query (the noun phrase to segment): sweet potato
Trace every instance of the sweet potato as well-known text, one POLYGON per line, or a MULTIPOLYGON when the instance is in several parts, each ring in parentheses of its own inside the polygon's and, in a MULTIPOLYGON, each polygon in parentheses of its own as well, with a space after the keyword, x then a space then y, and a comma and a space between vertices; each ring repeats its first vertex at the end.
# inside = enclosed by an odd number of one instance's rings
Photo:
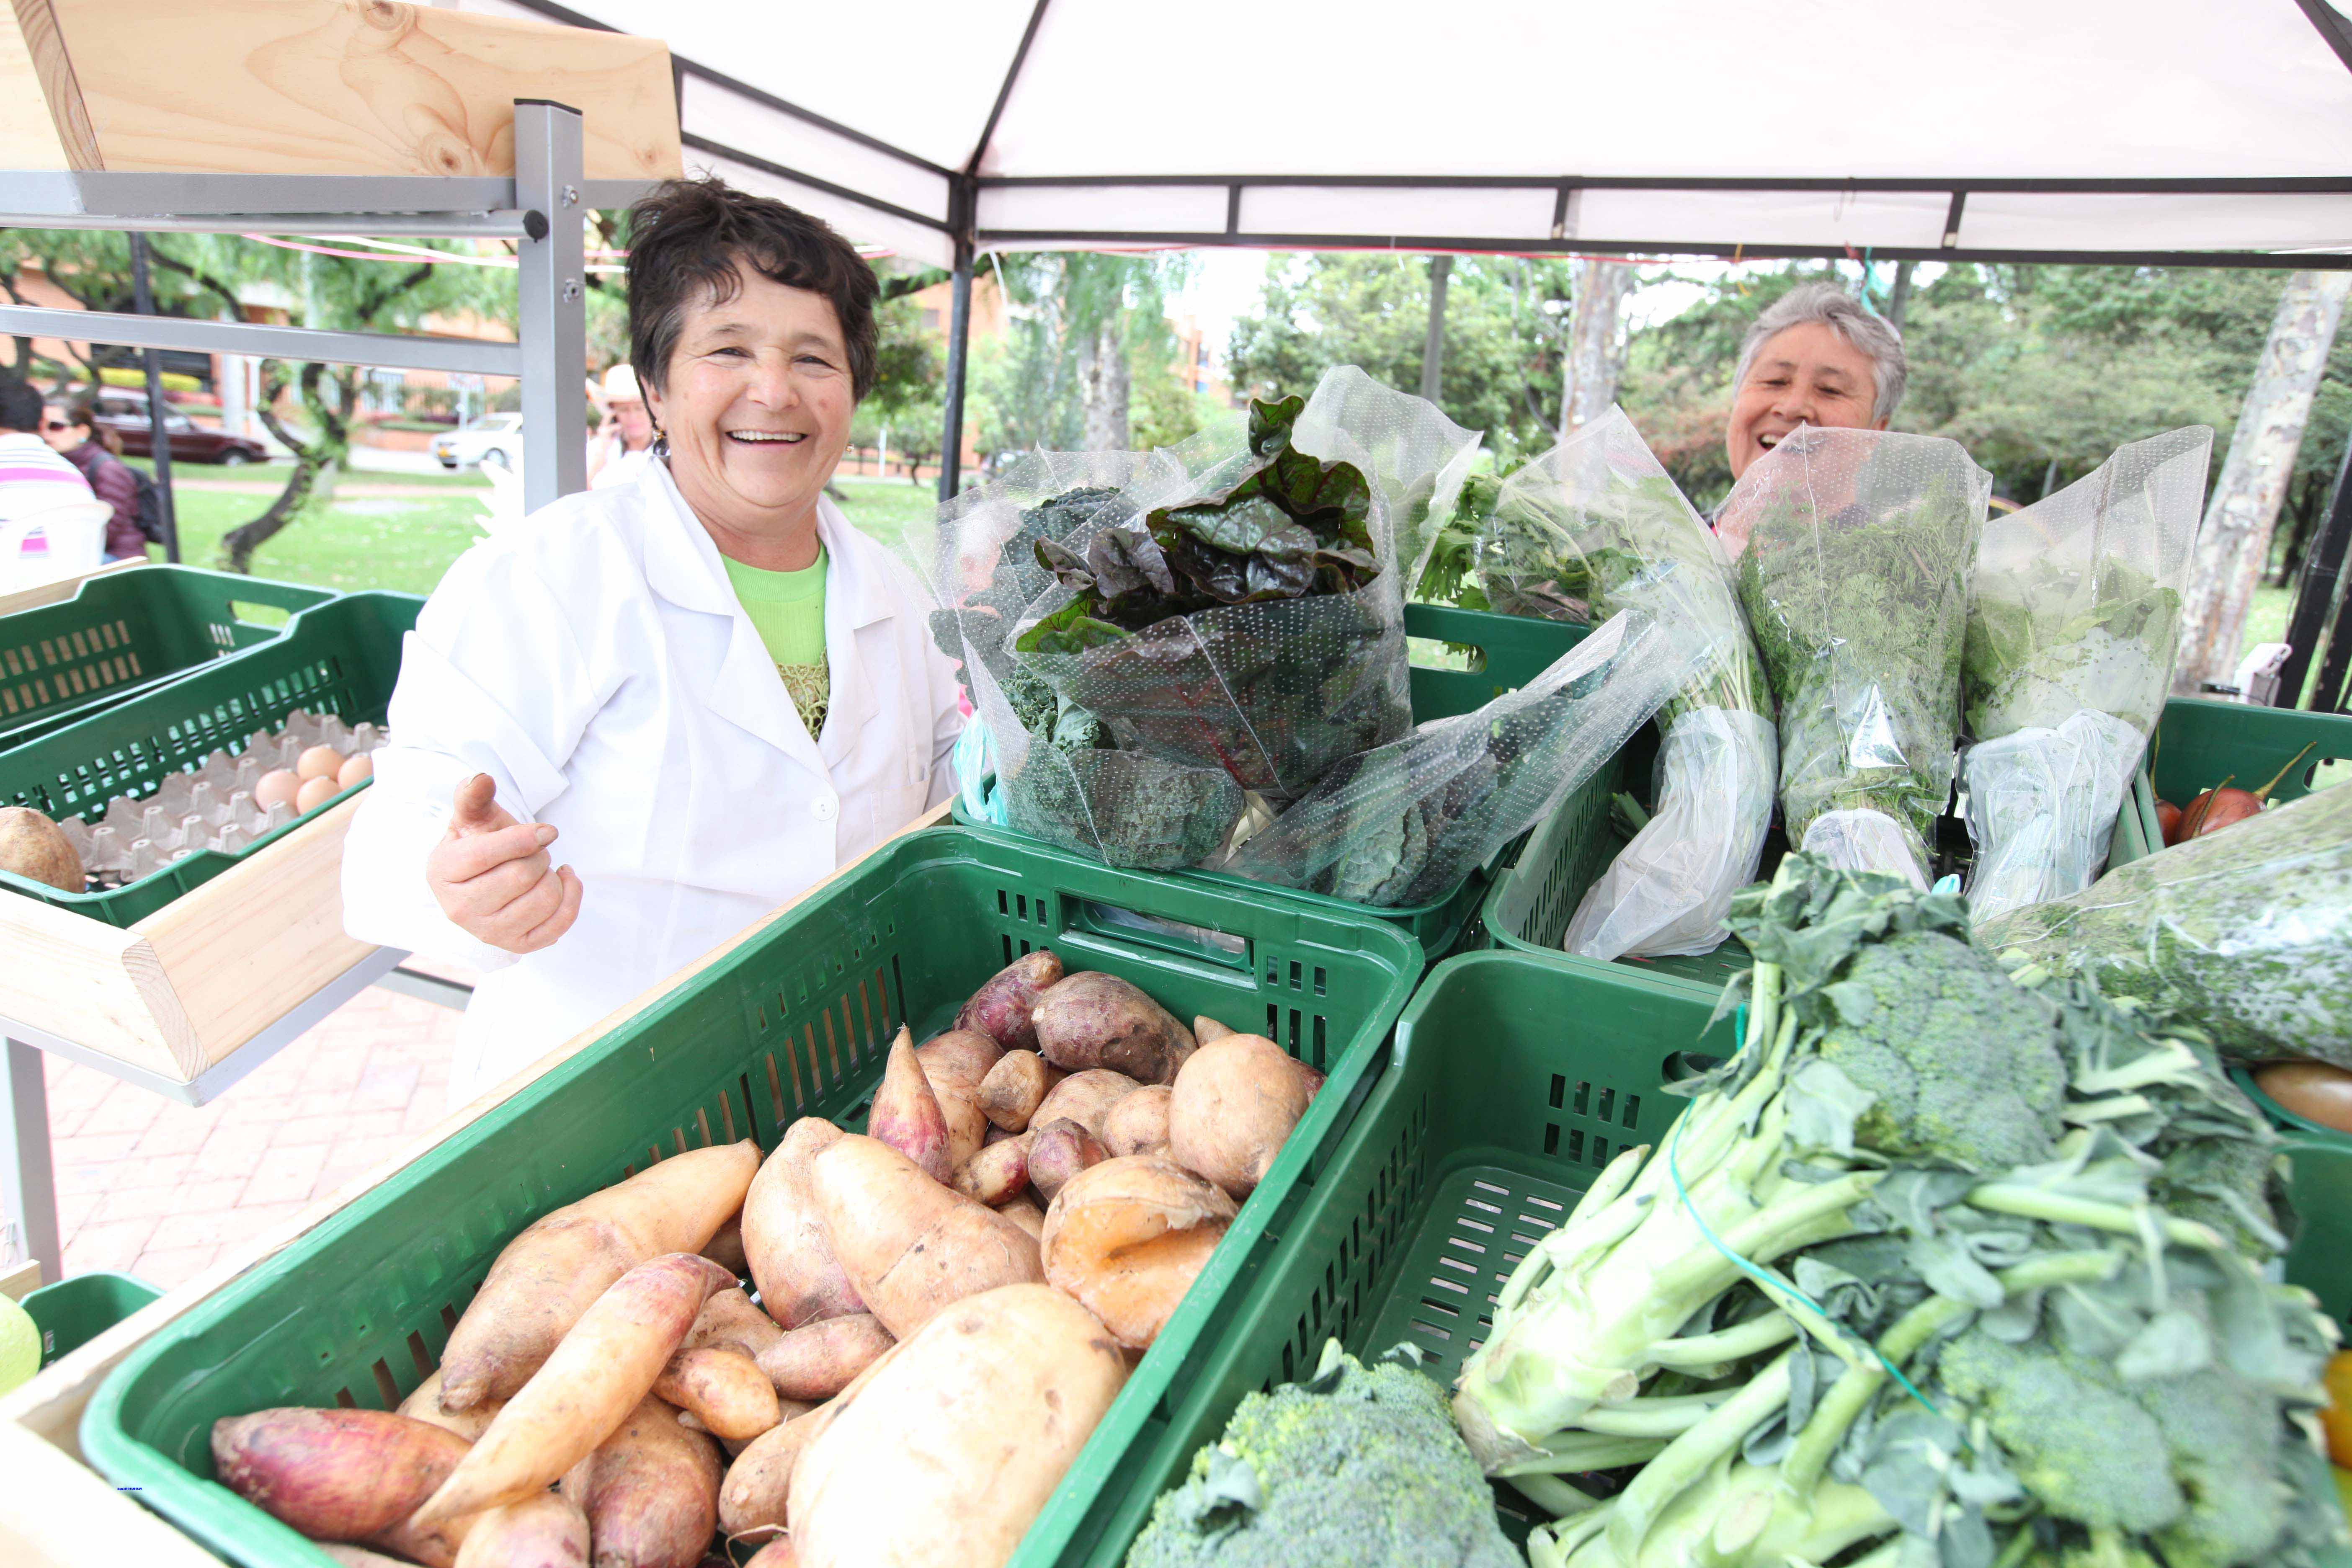
POLYGON ((1033 1015, 1039 997, 1065 976, 1062 963, 1051 950, 1040 949, 1022 956, 984 984, 966 1003, 954 1021, 956 1029, 980 1032, 992 1037, 1005 1050, 1034 1050, 1037 1045, 1033 1015))
POLYGON ((1118 1100, 1140 1087, 1133 1079, 1112 1069, 1098 1068, 1072 1073, 1056 1084, 1038 1105, 1030 1123, 1035 1129, 1061 1118, 1074 1120, 1100 1140, 1108 1112, 1118 1100))
POLYGON ((892 1335, 873 1314, 856 1314, 810 1324, 786 1334, 761 1358, 759 1365, 779 1394, 793 1400, 821 1401, 833 1398, 891 1346, 892 1335))
POLYGON ((866 1134, 898 1151, 937 1181, 949 1182, 954 1168, 950 1162, 949 1133, 939 1100, 917 1057, 910 1031, 902 1026, 889 1050, 883 1080, 873 1098, 866 1134))
POLYGON ((1237 1032, 1214 1018, 1203 1015, 1196 1016, 1192 1026, 1197 1046, 1205 1046, 1215 1040, 1229 1037, 1237 1032))
POLYGON ((488 1399, 509 1399, 528 1381, 589 1306, 628 1270, 657 1256, 698 1252, 741 1205, 760 1163, 758 1145, 749 1140, 736 1144, 688 1151, 542 1217, 506 1246, 452 1333, 442 1361, 442 1408, 463 1412, 488 1399))
POLYGON ((982 1110, 995 1127, 1012 1134, 1025 1131, 1039 1103, 1064 1075, 1032 1049, 1006 1052, 991 1069, 980 1087, 979 1100, 982 1110))
POLYGON ((1236 1199, 1245 1197, 1264 1177, 1322 1081, 1322 1075, 1290 1057, 1271 1040, 1260 1036, 1234 1035, 1198 1050, 1180 1072, 1172 1089, 1169 1110, 1170 1153, 1179 1163, 1213 1182, 1236 1199))
POLYGON ((1018 1194, 1028 1184, 1028 1137, 1026 1133, 985 1145, 982 1150, 956 1173, 953 1184, 958 1192, 992 1207, 1018 1194))
POLYGON ((1101 1142, 1112 1157, 1166 1152, 1169 1142, 1169 1122, 1171 1090, 1168 1086, 1150 1085, 1139 1089, 1116 1100, 1104 1117, 1101 1142))
POLYGON ((955 1300, 1003 1284, 1042 1279, 1033 1244, 1025 1233, 993 1211, 933 1181, 897 1152, 872 1139, 845 1136, 824 1151, 811 1164, 809 1183, 820 1220, 859 1298, 895 1338, 905 1338, 955 1300))
POLYGON ((453 1432, 386 1411, 279 1407, 215 1421, 210 1438, 217 1479, 240 1496, 306 1536, 324 1540, 359 1541, 386 1529, 408 1516, 444 1482, 467 1452, 468 1445, 453 1432))
POLYGON ((1072 1072, 1102 1068, 1119 1071, 1141 1082, 1170 1083, 1195 1047, 1193 1037, 1181 1024, 1139 988, 1119 977, 1100 972, 1082 972, 1067 976, 1041 995, 1034 1014, 1039 1050, 1048 1063, 1072 1072))
POLYGON ((789 1535, 780 1535, 761 1547, 744 1564, 744 1568, 796 1568, 799 1561, 797 1552, 789 1535))
POLYGON ((749 1439, 774 1426, 782 1419, 776 1390, 754 1357, 733 1345, 681 1348, 670 1359, 653 1385, 654 1394, 698 1420, 703 1428, 721 1438, 749 1439))
POLYGON ((684 1348, 712 1346, 735 1348, 756 1360, 760 1353, 782 1337, 784 1331, 740 1288, 716 1291, 706 1301, 684 1343, 684 1348))
POLYGON ((749 1187, 743 1209, 743 1235, 747 1258, 764 1310, 786 1330, 824 1318, 866 1310, 824 1237, 807 1189, 807 1167, 819 1152, 845 1135, 839 1128, 819 1117, 803 1117, 793 1122, 749 1187))
MULTIPOLYGON (((555 1482, 632 1417, 691 1328, 708 1296, 734 1283, 723 1268, 693 1253, 676 1252, 640 1265, 614 1284, 587 1310, 531 1380, 509 1401, 412 1521, 427 1527, 530 1496, 555 1482)), ((664 1424, 676 1428, 675 1416, 664 1406, 664 1424)))
POLYGON ((320 1542, 317 1549, 342 1568, 411 1568, 405 1560, 363 1547, 336 1542, 320 1542))
POLYGON ((740 1213, 726 1221, 701 1251, 702 1255, 728 1268, 740 1279, 748 1277, 749 1268, 741 1239, 740 1213))
POLYGON ((716 1525, 722 1463, 713 1439, 678 1426, 675 1411, 656 1398, 647 1398, 603 1442, 562 1477, 562 1494, 588 1518, 594 1568, 693 1568, 701 1562, 716 1525))
POLYGON ((1070 1178, 1109 1156, 1103 1143, 1076 1121, 1065 1118, 1043 1124, 1031 1133, 1028 1165, 1031 1182, 1049 1204, 1070 1178))
POLYGON ((488 1510, 473 1522, 456 1558, 455 1568, 587 1568, 590 1561, 590 1522, 579 1506, 554 1493, 542 1493, 521 1501, 488 1510))
POLYGON ((1042 1238, 1045 1212, 1027 1197, 1021 1196, 1000 1205, 997 1212, 1019 1226, 1034 1242, 1042 1238))
POLYGON ((937 1098, 949 1130, 951 1169, 963 1163, 982 1146, 990 1124, 979 1102, 980 1087, 1003 1054, 993 1038, 978 1032, 953 1030, 928 1041, 917 1050, 917 1058, 937 1098))
POLYGON ((441 1374, 437 1369, 396 1407, 399 1415, 449 1430, 470 1443, 477 1439, 504 1404, 503 1400, 484 1401, 463 1412, 448 1412, 440 1405, 441 1374))
POLYGON ((1067 1296, 1038 1285, 1013 1285, 972 1296, 950 1306, 895 1352, 863 1386, 845 1393, 836 1414, 803 1449, 790 1482, 786 1518, 800 1568, 993 1568, 1008 1559, 1126 1380, 1128 1360, 1098 1322, 1067 1296))
POLYGON ((1234 1202, 1216 1185, 1163 1158, 1139 1156, 1106 1161, 1076 1176, 1063 1188, 1047 1211, 1040 1248, 1049 1283, 1087 1306, 1126 1346, 1148 1348, 1176 1308, 1238 1211, 1234 1202))
POLYGON ((719 1526, 730 1538, 767 1529, 781 1529, 785 1521, 789 1484, 793 1468, 812 1435, 820 1428, 826 1408, 822 1408, 787 1422, 746 1447, 729 1467, 721 1485, 719 1506, 719 1526))

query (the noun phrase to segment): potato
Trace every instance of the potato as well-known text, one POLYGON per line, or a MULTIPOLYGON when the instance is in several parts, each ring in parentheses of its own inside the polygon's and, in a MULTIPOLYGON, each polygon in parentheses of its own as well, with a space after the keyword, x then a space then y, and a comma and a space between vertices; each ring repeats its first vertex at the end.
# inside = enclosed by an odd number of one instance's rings
POLYGON ((1062 963, 1051 950, 1040 949, 1022 956, 984 984, 966 1003, 955 1020, 955 1028, 985 1034, 1005 1050, 1034 1050, 1037 1044, 1033 1015, 1039 997, 1065 976, 1062 963))
POLYGON ((717 1525, 721 1462, 712 1438, 679 1426, 674 1410, 655 1397, 640 1403, 614 1432, 563 1475, 562 1495, 586 1514, 595 1568, 697 1568, 717 1525))
POLYGON ((987 1145, 956 1173, 953 1184, 958 1192, 992 1207, 1020 1194, 1029 1182, 1028 1159, 1029 1135, 1025 1133, 987 1145))
POLYGON ((703 1428, 722 1438, 749 1439, 776 1426, 782 1418, 776 1390, 758 1362, 742 1349, 730 1345, 681 1348, 670 1359, 652 1387, 655 1395, 695 1418, 703 1428))
POLYGON ((1104 1117, 1101 1142, 1112 1157, 1166 1152, 1169 1142, 1169 1122, 1171 1090, 1168 1086, 1153 1085, 1141 1088, 1116 1100, 1104 1117))
POLYGON ((1066 1076, 1033 1050, 1008 1051, 991 1069, 980 1087, 979 1104, 994 1127, 1013 1134, 1026 1130, 1037 1107, 1049 1090, 1066 1076))
POLYGON ((1142 1082, 1169 1083, 1196 1046, 1192 1033, 1141 990, 1118 976, 1099 972, 1084 972, 1067 976, 1041 995, 1034 1015, 1039 1050, 1048 1063, 1069 1071, 1110 1068, 1142 1082))
POLYGON ((934 1179, 944 1183, 950 1179, 954 1167, 950 1163, 948 1129, 938 1100, 917 1058, 909 1030, 902 1026, 890 1048, 883 1081, 876 1092, 868 1116, 866 1134, 897 1150, 934 1179))
POLYGON ((666 1254, 698 1252, 740 1207, 760 1164, 758 1145, 750 1141, 683 1152, 541 1218, 504 1247, 451 1336, 442 1361, 441 1405, 449 1412, 468 1410, 485 1400, 510 1398, 528 1381, 589 1306, 632 1268, 666 1254))
POLYGON ((1237 1032, 1215 1019, 1205 1016, 1197 1016, 1192 1027, 1197 1046, 1205 1046, 1215 1040, 1226 1037, 1237 1032))
POLYGON ((1170 1152, 1179 1163, 1213 1182, 1236 1199, 1246 1197, 1263 1178, 1324 1079, 1321 1074, 1291 1058, 1271 1040, 1260 1036, 1234 1035, 1199 1050, 1181 1068, 1172 1088, 1169 1111, 1170 1152))
POLYGON ((304 1535, 320 1540, 361 1541, 404 1520, 440 1487, 469 1451, 466 1440, 445 1428, 388 1412, 364 1409, 279 1407, 217 1420, 211 1433, 216 1479, 243 1498, 304 1535))
POLYGON ((484 1401, 463 1412, 448 1412, 440 1405, 441 1374, 437 1369, 397 1406, 396 1414, 452 1431, 469 1444, 477 1439, 504 1404, 503 1400, 484 1401))
POLYGON ((706 1301, 684 1343, 685 1349, 709 1346, 735 1348, 756 1360, 760 1353, 781 1339, 785 1331, 739 1287, 716 1292, 706 1301))
POLYGON ((740 1213, 726 1222, 701 1250, 702 1255, 728 1268, 740 1279, 749 1277, 749 1268, 741 1239, 740 1213))
POLYGON ((1070 1180, 1047 1210, 1040 1247, 1048 1282, 1087 1306, 1122 1343, 1139 1350, 1149 1347, 1177 1307, 1238 1211, 1234 1200, 1213 1184, 1162 1157, 1139 1156, 1104 1161, 1070 1180))
MULTIPOLYGON (((412 1521, 420 1527, 431 1527, 542 1491, 632 1418, 693 1325, 708 1295, 733 1285, 726 1270, 694 1253, 676 1252, 637 1266, 597 1299, 521 1391, 509 1401, 412 1521)), ((664 1405, 663 1423, 676 1428, 675 1415, 664 1405)))
POLYGON ((590 1522, 579 1506, 554 1493, 542 1493, 522 1501, 488 1510, 473 1522, 457 1556, 455 1568, 587 1568, 590 1561, 590 1522))
POLYGON ((1086 1169, 1109 1157, 1104 1145, 1079 1123, 1065 1118, 1043 1124, 1032 1132, 1027 1166, 1031 1182, 1049 1204, 1068 1180, 1086 1169))
POLYGON ((982 1145, 990 1124, 979 1102, 980 1087, 1003 1053, 992 1037, 974 1032, 955 1030, 931 1039, 917 1049, 917 1058, 937 1098, 949 1130, 950 1169, 962 1165, 982 1145))
POLYGON ((1122 1098, 1140 1087, 1134 1079, 1106 1068, 1071 1073, 1050 1090, 1034 1112, 1031 1125, 1037 1128, 1061 1118, 1074 1120, 1100 1140, 1108 1110, 1122 1098))
POLYGON ((1068 1297, 1038 1284, 995 1289, 954 1303, 894 1352, 867 1382, 836 1400, 839 1411, 802 1451, 789 1484, 787 1520, 800 1568, 995 1568, 1006 1562, 1125 1382, 1128 1360, 1099 1323, 1068 1297))
POLYGON ((0 868, 66 892, 79 894, 86 890, 84 867, 72 843, 51 817, 29 806, 0 806, 0 868))
POLYGON ((847 1135, 825 1149, 810 1165, 809 1184, 819 1219, 859 1298, 895 1338, 905 1338, 950 1302, 1000 1284, 1042 1280, 1031 1237, 992 1210, 931 1180, 903 1156, 875 1140, 847 1135))
POLYGON ((1041 1239, 1045 1217, 1044 1211, 1026 1196, 1020 1196, 999 1206, 997 1212, 1016 1224, 1034 1241, 1041 1239))
POLYGON ((807 1168, 817 1154, 845 1134, 832 1123, 815 1116, 795 1120, 751 1183, 743 1207, 743 1235, 747 1258, 765 1311, 787 1330, 816 1320, 866 1310, 826 1241, 807 1191, 807 1168))

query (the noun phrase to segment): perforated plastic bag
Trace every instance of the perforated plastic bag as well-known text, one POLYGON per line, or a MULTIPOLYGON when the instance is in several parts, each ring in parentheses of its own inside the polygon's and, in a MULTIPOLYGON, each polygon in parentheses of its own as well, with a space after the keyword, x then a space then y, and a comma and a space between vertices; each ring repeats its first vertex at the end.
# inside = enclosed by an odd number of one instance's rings
POLYGON ((1598 628, 1526 687, 1497 698, 1473 713, 1430 721, 1404 738, 1349 759, 1217 866, 1236 875, 1381 907, 1423 904, 1446 896, 1477 868, 1584 782, 1685 679, 1705 651, 1699 637, 1631 609, 1598 628))
POLYGON ((1959 716, 1959 672, 1971 576, 1991 479, 1949 439, 1872 431, 1801 427, 1749 468, 1727 499, 1718 526, 1780 712, 1780 798, 1790 841, 1844 869, 1895 872, 1925 888, 1929 868, 1927 835, 1949 797, 1959 716))
POLYGON ((1696 673, 1662 709, 1657 810, 1586 894, 1568 926, 1565 950, 1598 959, 1709 952, 1725 939, 1722 919, 1731 895, 1755 877, 1775 797, 1777 745, 1763 672, 1717 542, 1617 407, 1505 479, 1478 542, 1481 574, 1491 601, 1552 618, 1582 619, 1635 606, 1702 637, 1707 650, 1696 673))
POLYGON ((2106 858, 2116 819, 2169 688, 2179 628, 2179 608, 2201 510, 2212 430, 2193 426, 2122 447, 2094 472, 2030 507, 1987 521, 1979 561, 1963 667, 1965 723, 1976 742, 1962 756, 1967 822, 1977 850, 1968 899, 1977 921, 2086 888, 2106 858))

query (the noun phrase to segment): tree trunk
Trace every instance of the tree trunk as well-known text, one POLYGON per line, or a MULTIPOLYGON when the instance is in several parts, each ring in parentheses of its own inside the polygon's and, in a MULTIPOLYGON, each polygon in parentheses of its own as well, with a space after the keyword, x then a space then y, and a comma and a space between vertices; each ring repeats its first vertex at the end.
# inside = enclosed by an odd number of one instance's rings
POLYGON ((1450 255, 1440 255, 1432 259, 1427 327, 1418 395, 1433 405, 1438 403, 1445 336, 1445 307, 1448 287, 1454 258, 1450 255))
POLYGON ((1905 260, 1897 263, 1888 309, 1885 317, 1899 334, 1902 330, 1912 284, 1915 261, 1905 260))
POLYGON ((1624 345, 1620 321, 1622 303, 1634 280, 1634 268, 1628 263, 1588 259, 1579 265, 1564 383, 1560 434, 1563 438, 1585 422, 1605 414, 1615 401, 1618 380, 1623 365, 1624 345))
POLYGON ((1094 451, 1127 450, 1130 439, 1131 374, 1121 324, 1115 317, 1080 339, 1078 366, 1083 414, 1081 449, 1094 451))
POLYGON ((2267 559, 2271 537, 2352 279, 2352 273, 2297 271, 2286 284, 2199 535, 2182 612, 2182 635, 2173 689, 2177 694, 2195 695, 2206 682, 2225 683, 2234 672, 2252 594, 2267 559))
POLYGON ((317 438, 305 443, 278 418, 275 404, 285 384, 282 377, 266 373, 257 414, 273 436, 295 452, 295 468, 279 494, 259 516, 223 535, 220 549, 223 568, 249 575, 253 555, 261 545, 289 524, 307 508, 329 501, 349 455, 349 416, 357 395, 354 371, 328 376, 321 364, 306 363, 298 381, 301 399, 318 426, 317 438), (323 395, 321 383, 331 380, 338 396, 331 405, 323 395))

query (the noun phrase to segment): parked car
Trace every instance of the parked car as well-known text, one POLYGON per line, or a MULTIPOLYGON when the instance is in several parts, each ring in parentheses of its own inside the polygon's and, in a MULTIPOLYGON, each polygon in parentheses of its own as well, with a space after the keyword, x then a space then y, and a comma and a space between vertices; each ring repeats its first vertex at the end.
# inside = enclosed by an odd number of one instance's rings
MULTIPOLYGON (((179 410, 167 407, 164 419, 174 460, 236 466, 266 461, 270 455, 259 442, 222 430, 198 426, 179 410)), ((98 423, 116 433, 127 455, 152 457, 152 426, 144 396, 101 396, 98 408, 98 423)))
POLYGON ((513 469, 523 450, 522 416, 519 413, 497 414, 459 429, 433 437, 427 449, 445 468, 455 469, 485 462, 513 469))

